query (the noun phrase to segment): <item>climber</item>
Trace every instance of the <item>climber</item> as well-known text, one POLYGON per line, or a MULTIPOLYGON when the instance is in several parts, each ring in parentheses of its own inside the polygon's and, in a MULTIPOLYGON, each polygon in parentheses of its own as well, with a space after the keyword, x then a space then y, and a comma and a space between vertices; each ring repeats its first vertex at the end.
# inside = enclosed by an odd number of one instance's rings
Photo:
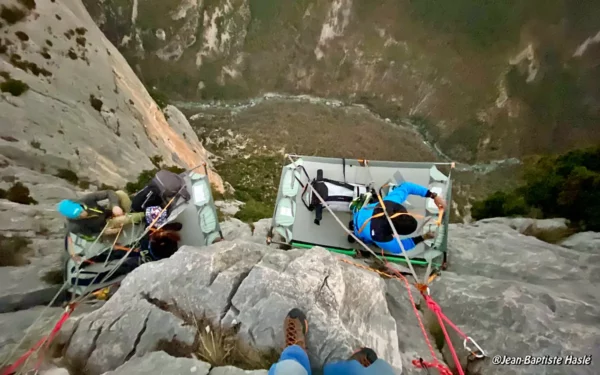
POLYGON ((132 222, 140 222, 143 217, 143 213, 136 215, 126 215, 129 211, 131 207, 131 201, 128 195, 122 191, 103 190, 91 193, 78 200, 64 200, 59 203, 57 208, 60 213, 68 219, 68 231, 81 236, 94 237, 98 236, 107 225, 106 234, 112 234, 117 227, 132 222), (99 202, 108 199, 108 207, 102 206, 99 202))
MULTIPOLYGON (((306 337, 308 330, 308 321, 305 315, 301 310, 294 308, 287 315, 284 321, 285 347, 277 363, 273 364, 269 370, 268 375, 312 375, 309 359, 306 350, 306 337)), ((390 365, 382 359, 378 359, 376 354, 372 349, 366 348, 362 348, 353 354, 348 360, 330 363, 324 365, 323 370, 323 375, 394 375, 394 371, 390 365)))
MULTIPOLYGON (((385 215, 376 216, 383 213, 382 205, 378 201, 363 207, 353 213, 353 220, 350 224, 350 228, 358 238, 367 244, 374 244, 386 252, 396 255, 402 254, 402 250, 396 239, 385 215)), ((393 223, 398 235, 408 235, 414 232, 418 226, 418 222, 412 215, 408 214, 407 209, 402 205, 410 194, 433 199, 438 208, 445 209, 447 204, 442 197, 420 185, 409 182, 405 182, 392 189, 383 200, 387 212, 393 223)), ((432 232, 415 237, 402 239, 401 243, 405 251, 413 250, 418 243, 434 237, 432 232)), ((348 240, 353 240, 351 235, 348 240)))

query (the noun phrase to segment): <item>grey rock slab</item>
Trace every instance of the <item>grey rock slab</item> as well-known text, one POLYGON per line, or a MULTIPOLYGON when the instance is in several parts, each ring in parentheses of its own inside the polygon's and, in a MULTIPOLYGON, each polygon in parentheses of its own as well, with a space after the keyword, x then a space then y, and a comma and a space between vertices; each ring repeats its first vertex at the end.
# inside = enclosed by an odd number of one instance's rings
POLYGON ((312 366, 318 368, 328 361, 347 358, 357 348, 368 345, 395 367, 402 368, 396 335, 396 323, 389 313, 385 293, 385 283, 376 274, 342 263, 331 253, 319 247, 312 250, 270 251, 249 273, 232 299, 232 308, 224 321, 241 323, 241 336, 256 346, 264 349, 282 346, 284 337, 282 321, 289 310, 295 307, 301 308, 309 319, 308 351, 312 366))
POLYGON ((577 233, 571 236, 564 240, 560 244, 561 246, 575 250, 581 252, 593 254, 600 255, 600 232, 585 232, 577 233))
POLYGON ((82 317, 79 321, 68 345, 65 357, 70 360, 84 365, 85 371, 90 374, 99 374, 115 369, 133 357, 139 357, 157 349, 162 342, 172 342, 175 338, 184 345, 193 345, 195 334, 195 328, 186 325, 184 321, 171 313, 160 309, 143 298, 135 299, 125 303, 117 298, 112 298, 101 308, 82 317))
POLYGON ((40 306, 25 310, 0 314, 0 363, 8 362, 12 363, 31 348, 34 344, 50 331, 65 309, 60 308, 52 308, 46 309, 40 306), (16 348, 22 340, 22 344, 16 348))
MULTIPOLYGON (((3 136, 14 138, 16 142, 0 140, 0 152, 17 166, 53 175, 60 169, 67 169, 75 172, 78 176, 98 185, 104 183, 114 186, 124 186, 127 181, 135 180, 140 171, 154 167, 149 158, 155 155, 162 156, 166 164, 191 168, 209 161, 207 153, 188 124, 184 122, 170 125, 139 79, 115 46, 109 42, 95 24, 80 0, 67 0, 57 2, 39 1, 23 20, 12 25, 3 25, 3 38, 13 43, 6 50, 6 55, 18 54, 22 60, 35 64, 46 73, 37 75, 7 63, 2 67, 12 78, 25 82, 30 89, 18 97, 7 93, 0 93, 0 123, 11 125, 3 128, 3 136), (16 31, 24 32, 30 38, 22 43, 15 35, 16 31), (45 58, 40 52, 45 47, 49 58, 45 58), (81 36, 74 31, 85 28, 81 36), (185 138, 182 131, 187 124, 185 138)), ((45 198, 41 190, 35 190, 44 199, 62 195, 61 191, 53 189, 45 198)), ((211 170, 211 181, 222 187, 221 178, 211 170)), ((17 0, 5 0, 6 5, 17 4, 17 0)))
POLYGON ((205 375, 209 374, 210 364, 199 360, 187 358, 179 358, 173 357, 162 351, 148 353, 142 357, 133 358, 113 371, 104 373, 104 375, 161 375, 165 374, 174 375, 205 375))
POLYGON ((230 216, 234 216, 241 208, 244 204, 245 203, 235 200, 228 200, 226 201, 216 201, 215 204, 221 211, 224 215, 230 216))
MULTIPOLYGON (((478 222, 472 225, 451 225, 449 229, 449 269, 431 285, 432 294, 444 313, 466 334, 474 338, 489 354, 486 360, 470 364, 486 374, 531 374, 531 366, 496 366, 491 364, 491 358, 495 355, 517 356, 530 355, 578 355, 589 355, 600 343, 600 298, 598 279, 593 278, 595 268, 587 265, 589 258, 576 251, 543 242, 531 237, 521 235, 504 224, 492 222, 484 223, 478 222)), ((536 366, 536 374, 598 374, 600 363, 589 366, 536 366)), ((458 349, 461 361, 465 361, 467 353, 462 347, 462 338, 452 333, 453 346, 458 349)), ((453 363, 446 345, 442 351, 447 362, 453 363)))
POLYGON ((65 222, 64 218, 61 218, 56 209, 56 205, 43 204, 37 205, 25 205, 12 202, 5 200, 0 200, 0 232, 9 232, 27 237, 31 237, 43 233, 58 235, 64 234, 65 222))
POLYGON ((220 367, 216 367, 211 370, 209 375, 267 375, 269 371, 265 370, 244 370, 231 366, 222 366, 220 367))
MULTIPOLYGON (((128 356, 141 356, 159 345, 154 333, 183 329, 178 316, 207 317, 215 323, 221 322, 225 325, 239 324, 241 338, 261 348, 282 348, 284 338, 282 330, 283 318, 292 307, 305 308, 311 324, 308 348, 314 366, 318 367, 329 360, 348 358, 354 349, 364 345, 371 347, 399 369, 402 365, 398 349, 395 320, 388 314, 384 282, 374 274, 341 262, 332 254, 322 248, 309 251, 299 250, 284 252, 242 240, 220 242, 205 248, 184 247, 168 259, 146 264, 133 271, 123 282, 118 292, 100 309, 81 319, 67 349, 66 359, 83 361, 88 372, 93 375, 114 369, 126 361, 128 356), (173 315, 171 320, 159 320, 150 324, 156 311, 173 315)), ((175 335, 164 335, 175 341, 181 341, 182 332, 175 335)), ((190 335, 195 322, 187 322, 190 335)))
POLYGON ((224 239, 231 241, 237 239, 248 239, 252 237, 252 231, 251 226, 235 218, 229 218, 220 224, 220 226, 224 239))
POLYGON ((18 267, 4 267, 0 268, 0 313, 27 309, 39 305, 47 305, 60 290, 62 285, 51 285, 41 280, 45 273, 50 270, 60 269, 62 266, 62 257, 60 254, 36 258, 31 258, 29 265, 18 267))

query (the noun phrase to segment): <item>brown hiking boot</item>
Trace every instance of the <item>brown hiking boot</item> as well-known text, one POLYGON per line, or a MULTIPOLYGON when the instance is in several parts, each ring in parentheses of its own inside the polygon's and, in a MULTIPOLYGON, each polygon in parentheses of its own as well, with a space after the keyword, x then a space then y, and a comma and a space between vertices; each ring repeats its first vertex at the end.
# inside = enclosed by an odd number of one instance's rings
POLYGON ((287 315, 284 321, 284 325, 285 341, 286 347, 294 345, 297 345, 301 347, 306 351, 306 336, 308 329, 308 321, 304 313, 298 308, 293 308, 287 315))
POLYGON ((363 367, 368 367, 375 362, 378 358, 376 352, 369 348, 361 348, 353 353, 349 360, 355 360, 359 362, 363 367))

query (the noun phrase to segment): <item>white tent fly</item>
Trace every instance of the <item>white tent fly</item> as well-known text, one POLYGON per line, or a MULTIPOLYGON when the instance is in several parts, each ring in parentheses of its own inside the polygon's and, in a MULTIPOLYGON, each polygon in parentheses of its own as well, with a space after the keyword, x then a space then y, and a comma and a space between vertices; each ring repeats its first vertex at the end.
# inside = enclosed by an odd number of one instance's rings
MULTIPOLYGON (((346 232, 327 209, 320 212, 310 209, 308 198, 310 191, 308 186, 315 178, 320 177, 339 182, 348 187, 351 195, 353 188, 355 197, 365 192, 364 186, 371 186, 384 197, 389 189, 384 186, 396 185, 408 181, 424 186, 446 199, 449 206, 451 201, 451 175, 442 173, 438 168, 447 168, 451 163, 370 161, 363 160, 291 155, 288 164, 283 167, 271 226, 266 243, 285 245, 297 248, 309 249, 315 246, 320 246, 334 252, 350 255, 356 255, 364 250, 359 243, 350 243, 346 232)), ((422 233, 423 229, 435 231, 435 237, 419 244, 413 249, 406 252, 411 263, 424 266, 430 263, 435 267, 445 268, 447 256, 447 239, 449 212, 443 212, 441 218, 438 208, 431 199, 409 196, 405 204, 408 211, 420 217, 417 232, 399 238, 413 237, 422 233), (440 225, 435 224, 440 219, 440 225)), ((347 224, 351 221, 352 215, 349 205, 340 192, 336 192, 341 203, 331 199, 328 203, 342 223, 347 224)), ((389 261, 399 263, 406 263, 406 257, 386 254, 385 258, 389 261)), ((370 246, 375 253, 381 254, 381 250, 370 246)), ((330 190, 336 186, 329 186, 330 190)))

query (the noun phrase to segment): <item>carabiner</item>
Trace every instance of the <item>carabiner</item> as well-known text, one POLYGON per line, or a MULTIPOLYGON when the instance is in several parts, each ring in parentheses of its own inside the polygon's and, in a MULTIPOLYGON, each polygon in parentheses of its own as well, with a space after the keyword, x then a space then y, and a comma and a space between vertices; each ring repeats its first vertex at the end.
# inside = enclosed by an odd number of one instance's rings
POLYGON ((463 343, 465 349, 470 352, 477 358, 482 358, 486 356, 484 350, 470 337, 466 337, 463 343), (474 350, 472 349, 467 345, 468 341, 470 341, 477 349, 481 354, 476 354, 474 350))

